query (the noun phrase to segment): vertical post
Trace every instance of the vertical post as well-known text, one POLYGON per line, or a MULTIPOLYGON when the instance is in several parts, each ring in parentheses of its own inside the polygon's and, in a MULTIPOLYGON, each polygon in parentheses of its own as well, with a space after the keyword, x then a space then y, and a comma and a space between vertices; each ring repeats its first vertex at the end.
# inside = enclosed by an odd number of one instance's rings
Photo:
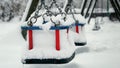
POLYGON ((91 17, 93 13, 95 7, 98 0, 94 0, 94 1, 91 7, 92 11, 91 9, 90 14, 88 17, 88 21, 87 21, 89 25, 91 18, 91 17))
POLYGON ((89 11, 92 4, 93 0, 91 0, 87 8, 87 10, 84 16, 85 16, 86 19, 88 15, 89 17, 89 11))
POLYGON ((86 7, 87 1, 89 0, 83 0, 83 3, 81 9, 81 15, 84 16, 84 11, 86 7))
POLYGON ((32 30, 28 30, 29 38, 29 50, 33 49, 33 37, 32 30))
POLYGON ((69 27, 67 30, 67 33, 69 33, 69 27))
POLYGON ((56 40, 55 38, 56 42, 56 50, 59 51, 60 49, 60 34, 59 30, 55 30, 55 34, 56 38, 55 36, 56 40))
POLYGON ((76 33, 79 33, 79 27, 80 26, 76 25, 76 33))

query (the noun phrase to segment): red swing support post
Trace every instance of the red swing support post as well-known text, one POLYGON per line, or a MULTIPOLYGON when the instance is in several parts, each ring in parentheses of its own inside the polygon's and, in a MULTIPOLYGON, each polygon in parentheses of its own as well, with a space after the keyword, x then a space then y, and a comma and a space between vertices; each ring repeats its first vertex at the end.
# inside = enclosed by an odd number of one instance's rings
POLYGON ((55 40, 56 46, 56 50, 59 51, 60 49, 60 30, 55 30, 55 38, 56 42, 55 40))
POLYGON ((76 25, 76 33, 79 33, 79 27, 80 26, 76 25))
POLYGON ((69 27, 67 30, 67 33, 69 33, 69 27))
POLYGON ((29 38, 29 50, 33 49, 33 31, 32 30, 28 30, 29 38))

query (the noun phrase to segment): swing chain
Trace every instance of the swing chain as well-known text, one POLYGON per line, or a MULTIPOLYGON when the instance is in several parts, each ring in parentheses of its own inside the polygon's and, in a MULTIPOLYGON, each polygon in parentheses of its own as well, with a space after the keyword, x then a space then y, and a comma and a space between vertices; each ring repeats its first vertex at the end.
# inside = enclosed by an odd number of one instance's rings
POLYGON ((60 21, 57 23, 55 23, 52 19, 51 17, 50 19, 51 21, 55 26, 56 27, 60 25, 60 21))
POLYGON ((34 16, 29 19, 31 20, 27 22, 28 26, 33 26, 33 24, 37 22, 37 18, 38 17, 34 16))
POLYGON ((47 6, 45 4, 44 0, 41 0, 41 4, 39 5, 38 6, 36 11, 35 14, 36 17, 40 17, 42 15, 38 15, 40 10, 41 10, 43 6, 46 10, 48 10, 47 6))
POLYGON ((39 15, 39 10, 41 10, 42 6, 43 5, 39 5, 37 8, 37 9, 34 16, 38 17, 39 16, 38 13, 39 15))
MULTIPOLYGON (((45 0, 41 0, 41 4, 39 5, 38 6, 33 17, 31 17, 27 24, 29 25, 27 26, 33 26, 33 24, 37 22, 37 18, 43 16, 44 18, 44 15, 50 16, 55 15, 53 16, 57 16, 58 13, 56 14, 50 11, 50 10, 52 7, 54 3, 55 5, 58 9, 60 12, 60 14, 64 14, 66 13, 62 13, 62 11, 58 4, 57 5, 56 0, 52 0, 52 2, 49 7, 46 5, 45 4, 45 0), (42 8, 43 7, 47 10, 45 14, 41 15, 39 15, 39 12, 42 8)), ((56 24, 51 20, 55 25, 55 26, 60 24, 56 24)), ((63 18, 66 19, 66 18, 67 17, 63 18)), ((65 16, 66 16, 66 15, 65 14, 65 16)))
POLYGON ((60 13, 61 14, 62 14, 62 10, 61 9, 57 3, 56 0, 52 0, 52 2, 49 7, 49 9, 52 8, 53 5, 55 5, 58 9, 60 13))
POLYGON ((42 4, 45 8, 45 5, 44 0, 41 0, 41 4, 37 6, 37 8, 33 17, 32 16, 28 22, 27 21, 28 26, 33 26, 33 24, 37 22, 37 18, 42 16, 43 15, 39 15, 39 12, 42 8, 42 4))
POLYGON ((37 18, 42 16, 43 15, 39 15, 39 11, 41 10, 42 6, 42 4, 40 4, 39 6, 38 4, 37 10, 35 12, 34 16, 30 18, 31 19, 27 22, 28 26, 33 26, 33 24, 37 22, 37 18))
POLYGON ((76 12, 73 6, 71 5, 73 4, 72 2, 69 6, 70 12, 71 13, 73 18, 75 21, 75 23, 79 23, 78 19, 77 21, 74 14, 75 13, 76 13, 76 12), (72 11, 72 9, 73 9, 73 10, 72 11), (74 10, 74 13, 73 12, 74 10))

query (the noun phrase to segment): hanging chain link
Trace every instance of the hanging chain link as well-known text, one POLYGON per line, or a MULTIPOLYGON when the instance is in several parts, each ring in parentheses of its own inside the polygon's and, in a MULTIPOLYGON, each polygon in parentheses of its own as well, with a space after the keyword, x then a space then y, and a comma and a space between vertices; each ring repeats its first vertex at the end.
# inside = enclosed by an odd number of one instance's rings
POLYGON ((37 8, 35 12, 34 16, 31 17, 27 24, 29 25, 27 26, 32 26, 33 24, 37 22, 37 18, 42 16, 40 14, 39 16, 39 11, 40 11, 44 2, 44 0, 41 0, 41 4, 37 6, 37 8))
POLYGON ((76 19, 72 9, 73 9, 72 6, 72 2, 69 7, 70 11, 71 15, 72 13, 73 18, 77 23, 78 21, 76 19))
POLYGON ((49 9, 52 8, 53 5, 55 5, 59 11, 60 13, 61 14, 62 14, 62 10, 61 9, 57 3, 56 0, 52 0, 52 2, 49 7, 49 9))
POLYGON ((78 19, 77 21, 74 14, 76 13, 76 11, 73 5, 73 2, 72 2, 69 8, 70 8, 70 13, 72 14, 73 18, 75 21, 75 23, 79 23, 78 19))
POLYGON ((54 16, 58 15, 58 13, 56 14, 50 11, 50 10, 54 4, 56 6, 60 13, 61 14, 65 14, 66 17, 66 14, 61 12, 63 11, 62 10, 56 2, 56 0, 52 0, 52 1, 49 7, 46 5, 45 4, 45 0, 41 0, 41 4, 39 5, 38 6, 35 12, 34 17, 33 15, 30 19, 30 22, 29 20, 27 24, 29 25, 27 26, 32 26, 33 24, 37 22, 37 18, 42 16, 44 19, 44 15, 50 16, 54 15, 54 16), (39 11, 43 8, 42 7, 47 10, 45 14, 41 15, 39 15, 39 11))

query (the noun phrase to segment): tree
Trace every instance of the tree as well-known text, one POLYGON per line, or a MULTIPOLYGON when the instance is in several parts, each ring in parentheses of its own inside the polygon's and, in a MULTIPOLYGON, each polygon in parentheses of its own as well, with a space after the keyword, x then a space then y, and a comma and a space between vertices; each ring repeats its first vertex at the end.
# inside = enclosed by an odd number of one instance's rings
POLYGON ((26 6, 27 0, 0 0, 1 1, 0 4, 0 19, 3 21, 8 21, 12 20, 15 16, 19 16, 22 15, 23 12, 26 6))

